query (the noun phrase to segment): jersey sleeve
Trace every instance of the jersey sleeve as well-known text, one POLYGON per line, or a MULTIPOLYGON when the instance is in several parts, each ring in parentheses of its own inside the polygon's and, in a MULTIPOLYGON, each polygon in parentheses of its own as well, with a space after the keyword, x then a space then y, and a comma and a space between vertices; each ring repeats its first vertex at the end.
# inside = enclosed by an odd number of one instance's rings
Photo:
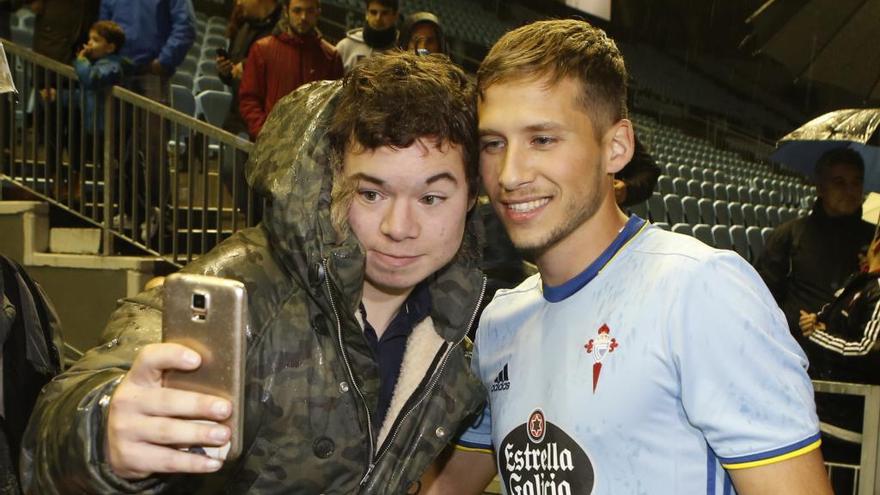
MULTIPOLYGON (((490 407, 488 401, 484 406, 483 410, 476 418, 473 424, 463 431, 453 442, 456 449, 461 450, 475 452, 481 452, 492 454, 494 450, 492 445, 491 414, 490 407)), ((479 368, 479 362, 478 353, 479 347, 478 342, 479 338, 477 336, 475 343, 471 361, 471 368, 473 373, 482 380, 482 375, 479 368)), ((479 330, 477 334, 479 337, 479 330)))
POLYGON ((680 310, 671 314, 674 331, 669 334, 670 349, 680 377, 682 403, 689 421, 701 431, 722 465, 728 469, 741 469, 774 463, 797 456, 818 448, 820 441, 812 384, 806 372, 807 358, 789 332, 785 318, 769 291, 752 267, 735 253, 714 253, 692 272, 681 274, 689 278, 680 294, 680 310))

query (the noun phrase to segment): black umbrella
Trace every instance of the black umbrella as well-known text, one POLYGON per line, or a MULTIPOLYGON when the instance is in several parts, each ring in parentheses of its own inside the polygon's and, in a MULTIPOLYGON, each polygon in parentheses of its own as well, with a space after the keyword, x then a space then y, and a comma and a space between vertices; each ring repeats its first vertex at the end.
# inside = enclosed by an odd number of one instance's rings
POLYGON ((848 109, 831 112, 814 119, 780 139, 777 144, 777 150, 770 155, 770 159, 812 178, 815 165, 820 156, 831 149, 844 147, 854 149, 861 154, 865 164, 865 174, 864 187, 866 191, 880 191, 880 148, 878 148, 878 128, 880 128, 880 108, 848 109))
POLYGON ((763 53, 785 65, 792 73, 796 81, 811 80, 844 89, 865 101, 880 99, 880 0, 769 0, 745 21, 753 27, 753 32, 744 42, 757 48, 756 53, 763 53))

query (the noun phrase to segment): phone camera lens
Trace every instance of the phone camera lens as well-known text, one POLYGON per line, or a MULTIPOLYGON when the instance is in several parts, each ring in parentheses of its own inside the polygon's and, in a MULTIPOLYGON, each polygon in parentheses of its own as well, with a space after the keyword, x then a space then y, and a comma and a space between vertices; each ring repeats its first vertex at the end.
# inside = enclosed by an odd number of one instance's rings
POLYGON ((192 295, 192 308, 199 310, 206 310, 206 295, 197 293, 192 295))

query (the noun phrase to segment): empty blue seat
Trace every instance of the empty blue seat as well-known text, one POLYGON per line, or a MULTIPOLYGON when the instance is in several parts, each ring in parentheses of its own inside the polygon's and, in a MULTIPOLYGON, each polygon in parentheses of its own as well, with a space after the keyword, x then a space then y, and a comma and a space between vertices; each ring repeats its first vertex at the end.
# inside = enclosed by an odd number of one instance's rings
POLYGON ((748 261, 751 260, 748 240, 745 227, 741 225, 734 225, 729 228, 729 232, 734 250, 741 256, 748 261))
POLYGON ((731 225, 744 225, 744 215, 742 209, 742 204, 738 202, 730 202, 728 205, 729 216, 730 214, 729 223, 731 225))
POLYGON ((770 197, 770 193, 771 192, 766 189, 760 189, 759 192, 759 196, 760 202, 761 204, 768 205, 773 204, 770 197))
POLYGON ((733 245, 728 225, 716 225, 711 228, 715 247, 721 249, 732 249, 733 245))
POLYGON ((707 181, 703 181, 700 186, 701 190, 701 197, 706 198, 712 200, 716 199, 714 191, 713 183, 707 181))
POLYGON ((171 92, 170 96, 172 108, 194 118, 196 109, 195 99, 190 88, 189 88, 173 84, 170 87, 171 92))
POLYGON ((695 179, 687 180, 687 195, 695 197, 695 198, 702 197, 701 182, 695 179))
POLYGON ((648 198, 648 207, 650 219, 652 223, 667 222, 664 202, 662 197, 659 193, 655 192, 648 198))
POLYGON ((222 127, 230 108, 232 98, 232 94, 224 91, 206 90, 196 95, 196 111, 197 115, 209 123, 217 127, 222 127))
POLYGON ((194 81, 192 74, 187 72, 178 70, 171 78, 170 81, 171 84, 181 86, 187 88, 192 92, 194 81))
POLYGON ((732 184, 727 184, 725 188, 726 192, 727 200, 729 202, 741 202, 741 198, 739 197, 739 193, 736 185, 732 184))
POLYGON ((761 233, 761 227, 746 227, 746 235, 750 251, 750 261, 753 263, 759 259, 763 251, 764 243, 764 239, 761 233))
POLYGON ((707 198, 701 198, 698 202, 698 207, 700 212, 701 222, 706 224, 713 225, 716 223, 714 209, 712 200, 707 198))
POLYGON ((769 226, 769 220, 767 212, 767 207, 764 205, 757 205, 753 207, 756 220, 754 224, 750 224, 750 226, 763 227, 769 226))
POLYGON ((227 87, 217 76, 203 75, 196 78, 193 85, 193 93, 196 95, 209 90, 223 92, 228 92, 227 87))
POLYGON ((757 208, 751 204, 743 204, 741 208, 742 208, 743 223, 744 226, 754 226, 758 224, 755 209, 757 208))
POLYGON ((714 196, 715 200, 721 200, 726 201, 728 198, 726 189, 725 184, 716 182, 713 186, 714 192, 714 196))
POLYGON ((664 230, 669 231, 670 229, 670 225, 666 222, 651 222, 656 226, 664 230))
POLYGON ((767 227, 777 227, 780 223, 780 218, 779 209, 775 206, 766 206, 768 221, 767 227))
POLYGON ((689 224, 693 225, 701 223, 701 215, 698 201, 695 197, 689 196, 685 196, 681 201, 684 212, 685 221, 689 224))
POLYGON ((675 177, 677 178, 672 179, 673 188, 673 192, 679 196, 684 196, 688 195, 687 180, 679 177, 675 177))
POLYGON ((692 236, 692 230, 690 225, 685 223, 677 223, 672 226, 671 231, 677 233, 685 235, 692 236))
POLYGON ((661 195, 670 194, 674 193, 674 189, 672 183, 672 178, 666 175, 659 175, 657 182, 657 190, 661 195))
POLYGON ((682 178, 686 180, 690 180, 693 179, 692 170, 690 166, 686 165, 681 165, 679 168, 679 172, 678 177, 682 178))
POLYGON ((739 198, 740 203, 752 203, 749 193, 749 188, 746 186, 738 186, 737 191, 739 198))
POLYGON ((698 224, 693 226, 692 231, 692 235, 697 239, 710 246, 714 246, 714 239, 712 235, 711 228, 708 224, 698 224))
POLYGON ((713 203, 713 207, 715 218, 715 225, 730 225, 730 214, 727 201, 717 200, 713 203))
POLYGON ((684 213, 681 198, 675 194, 666 194, 663 198, 667 218, 670 223, 675 224, 684 222, 684 213))
POLYGON ((761 234, 764 241, 764 246, 766 246, 769 238, 775 229, 771 227, 761 228, 761 234))

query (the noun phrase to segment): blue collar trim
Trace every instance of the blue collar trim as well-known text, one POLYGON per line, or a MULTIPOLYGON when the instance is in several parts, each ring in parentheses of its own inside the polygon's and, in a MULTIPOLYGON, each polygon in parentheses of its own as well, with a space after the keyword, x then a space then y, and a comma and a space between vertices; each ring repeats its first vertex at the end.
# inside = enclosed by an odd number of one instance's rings
POLYGON ((605 249, 603 253, 584 270, 573 278, 558 286, 550 286, 543 283, 543 298, 549 302, 553 303, 562 301, 577 292, 595 278, 599 273, 623 247, 630 240, 646 225, 646 221, 635 215, 631 215, 627 222, 610 245, 605 249))

